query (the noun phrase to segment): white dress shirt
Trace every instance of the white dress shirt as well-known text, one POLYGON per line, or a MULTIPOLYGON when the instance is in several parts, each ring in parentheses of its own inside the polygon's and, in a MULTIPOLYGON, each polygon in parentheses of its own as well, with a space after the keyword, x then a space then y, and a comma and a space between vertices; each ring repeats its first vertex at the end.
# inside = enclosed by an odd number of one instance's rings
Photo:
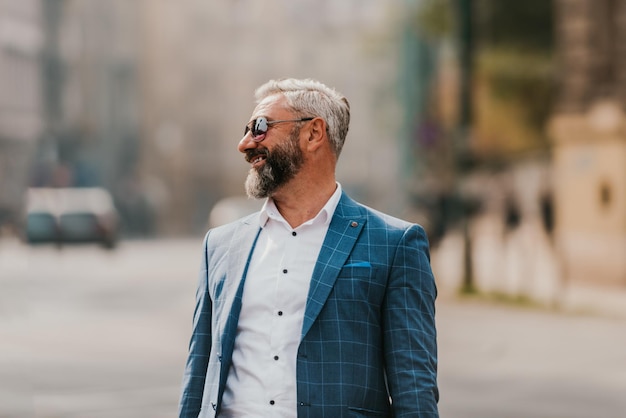
POLYGON ((267 200, 260 214, 260 225, 262 229, 252 256, 243 292, 241 313, 239 319, 231 366, 227 380, 219 417, 224 418, 270 417, 293 418, 297 415, 296 358, 301 336, 305 308, 311 277, 324 239, 341 194, 341 186, 337 182, 337 188, 322 210, 312 219, 293 229, 280 214, 271 198, 267 200))

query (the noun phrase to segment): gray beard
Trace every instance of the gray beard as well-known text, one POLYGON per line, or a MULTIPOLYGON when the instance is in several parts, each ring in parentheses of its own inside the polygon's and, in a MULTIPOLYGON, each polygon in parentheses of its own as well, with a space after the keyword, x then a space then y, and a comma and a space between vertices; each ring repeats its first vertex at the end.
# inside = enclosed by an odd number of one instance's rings
POLYGON ((297 143, 299 133, 299 129, 292 131, 289 139, 283 144, 276 146, 273 151, 269 152, 262 168, 259 169, 251 168, 245 182, 245 189, 248 197, 258 199, 270 197, 279 188, 295 177, 300 170, 304 160, 303 154, 297 143))
POLYGON ((267 163, 259 170, 252 168, 249 172, 245 182, 245 188, 247 196, 251 198, 260 199, 270 196, 278 186, 276 183, 271 167, 267 163))

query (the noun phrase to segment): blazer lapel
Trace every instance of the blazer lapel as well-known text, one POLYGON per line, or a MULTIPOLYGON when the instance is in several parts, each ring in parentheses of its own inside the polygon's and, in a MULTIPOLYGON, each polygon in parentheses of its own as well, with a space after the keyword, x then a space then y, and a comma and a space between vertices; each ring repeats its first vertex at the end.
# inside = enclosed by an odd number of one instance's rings
POLYGON ((226 282, 229 287, 228 294, 239 285, 240 281, 243 280, 248 268, 251 254, 261 229, 258 225, 258 216, 252 218, 248 218, 243 221, 238 231, 235 232, 229 247, 228 255, 228 263, 227 278, 226 282))
POLYGON ((236 231, 229 246, 228 259, 228 270, 222 293, 226 299, 224 301, 224 307, 230 305, 229 313, 224 323, 222 343, 222 354, 227 360, 231 356, 235 338, 237 325, 241 308, 241 302, 244 284, 252 254, 261 229, 255 221, 259 217, 254 217, 252 221, 248 217, 248 222, 243 223, 240 230, 236 231))
POLYGON ((322 309, 332 289, 340 271, 351 251, 365 223, 366 217, 362 214, 358 205, 343 192, 330 224, 313 272, 305 311, 301 339, 305 336, 322 309))

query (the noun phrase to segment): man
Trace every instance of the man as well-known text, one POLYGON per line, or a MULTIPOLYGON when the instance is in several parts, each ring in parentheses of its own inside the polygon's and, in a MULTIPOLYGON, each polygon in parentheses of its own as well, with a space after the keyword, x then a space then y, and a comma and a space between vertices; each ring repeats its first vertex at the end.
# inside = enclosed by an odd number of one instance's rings
POLYGON ((436 379, 437 358, 434 303, 437 293, 429 262, 428 242, 423 229, 360 205, 347 196, 335 179, 335 167, 348 130, 350 111, 348 101, 333 89, 313 80, 286 79, 267 83, 256 90, 257 105, 238 147, 252 167, 245 183, 248 196, 267 199, 261 212, 209 231, 205 238, 196 309, 180 407, 180 417, 244 418, 249 417, 437 417, 438 389, 436 379))

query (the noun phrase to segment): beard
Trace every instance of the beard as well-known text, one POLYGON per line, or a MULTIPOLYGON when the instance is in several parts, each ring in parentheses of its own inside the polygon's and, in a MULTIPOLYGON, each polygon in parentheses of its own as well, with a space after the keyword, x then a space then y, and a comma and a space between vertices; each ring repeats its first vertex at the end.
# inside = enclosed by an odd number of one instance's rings
POLYGON ((287 141, 283 143, 276 145, 271 151, 266 148, 253 150, 247 156, 248 160, 259 154, 264 154, 267 158, 260 169, 251 168, 245 182, 245 189, 248 197, 259 199, 269 197, 279 188, 295 177, 302 167, 304 160, 304 156, 302 151, 298 145, 298 140, 300 129, 295 127, 291 132, 287 141))

